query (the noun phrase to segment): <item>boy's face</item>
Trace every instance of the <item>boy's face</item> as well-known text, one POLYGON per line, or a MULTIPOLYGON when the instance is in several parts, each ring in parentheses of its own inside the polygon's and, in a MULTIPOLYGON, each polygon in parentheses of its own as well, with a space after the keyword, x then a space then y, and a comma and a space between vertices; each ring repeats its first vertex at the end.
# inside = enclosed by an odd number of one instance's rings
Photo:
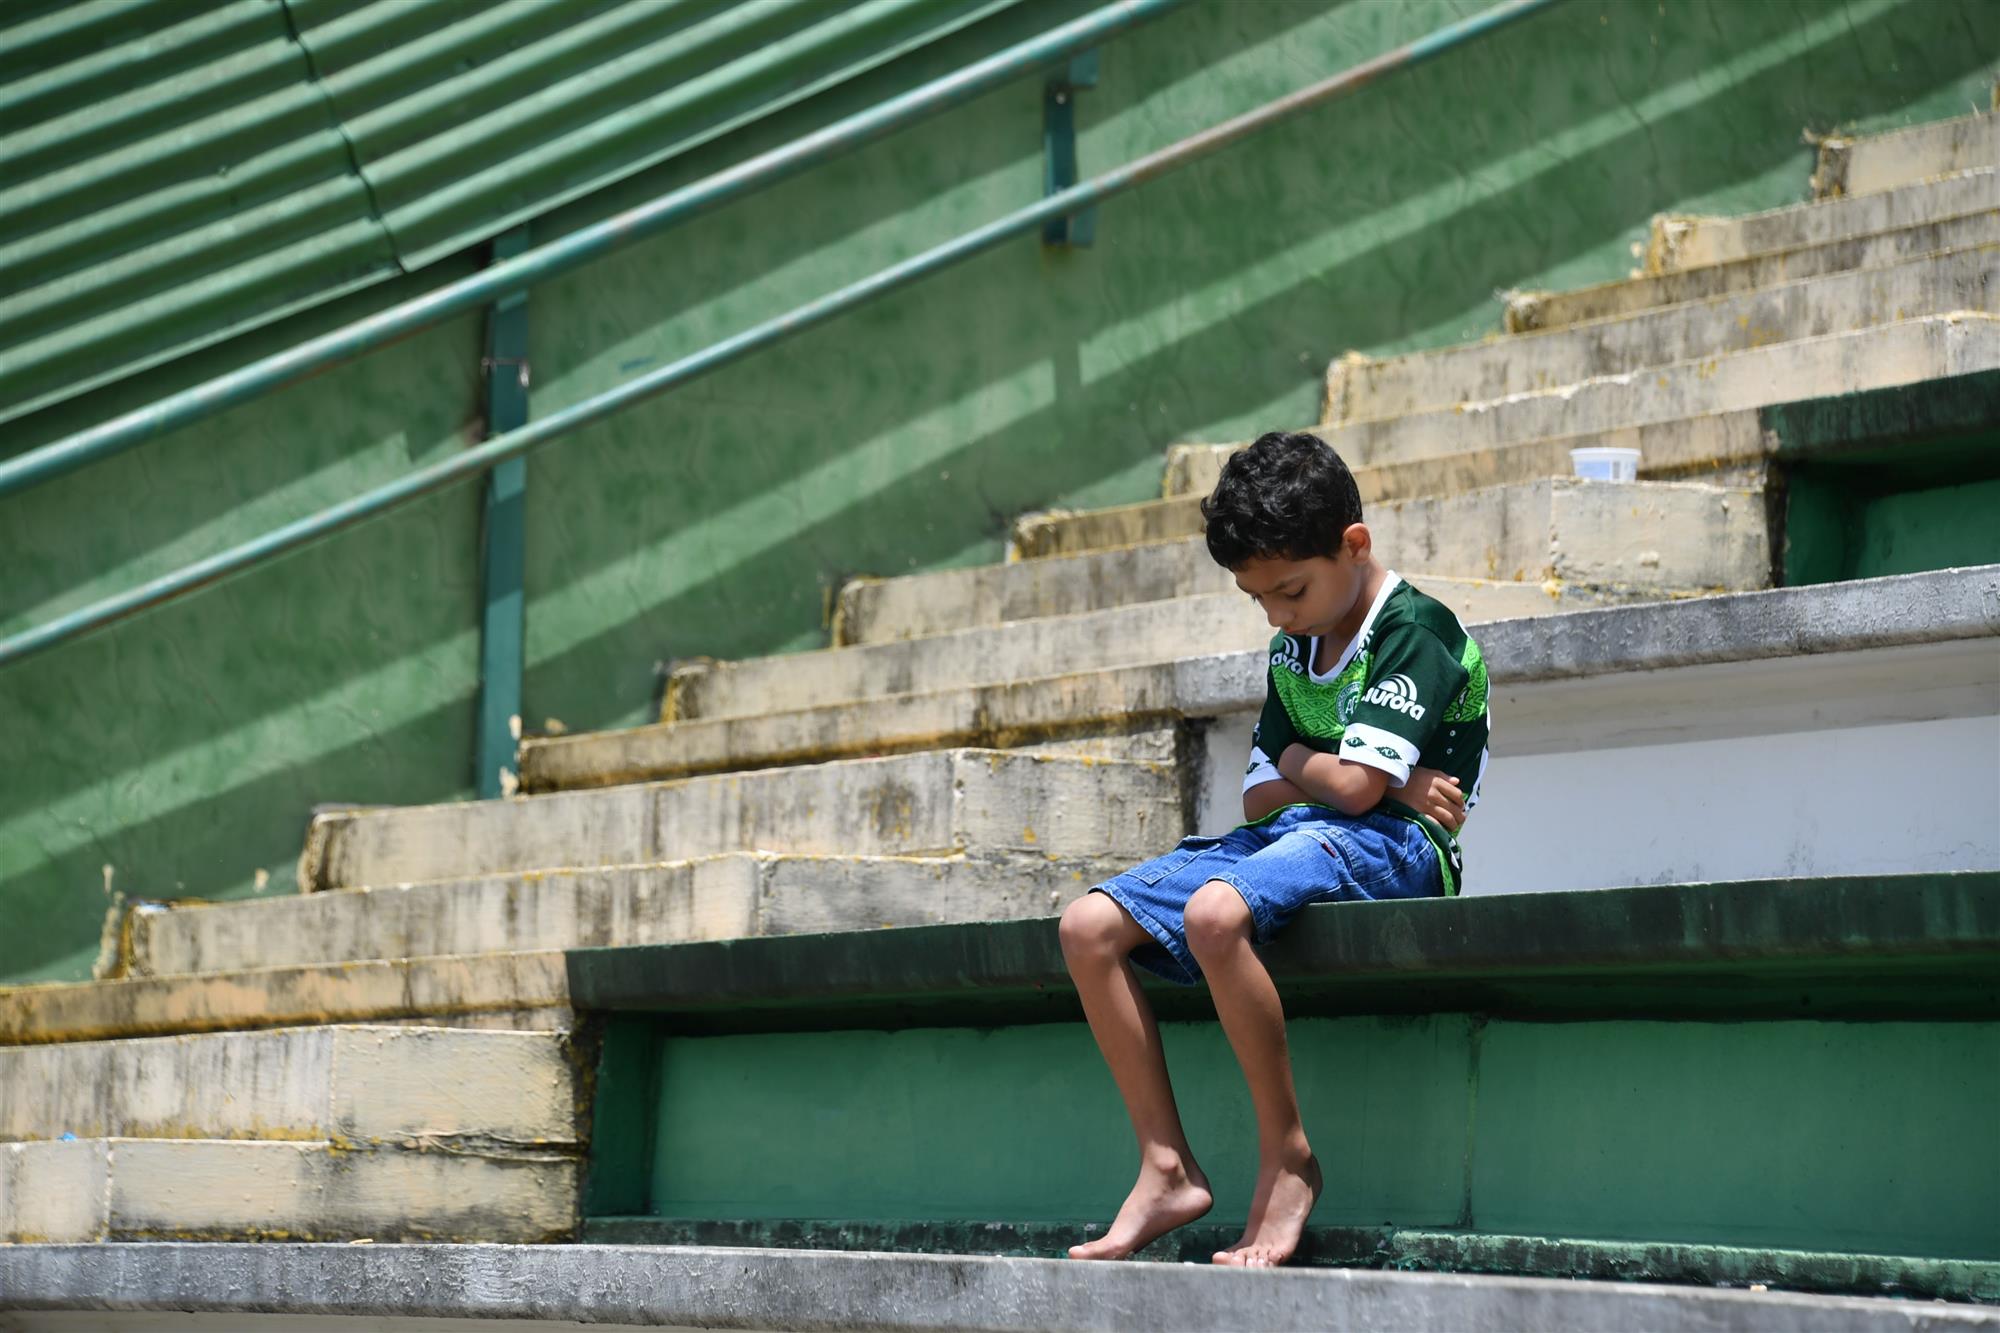
POLYGON ((1303 638, 1333 634, 1355 609, 1362 583, 1369 544, 1365 526, 1356 523, 1344 533, 1342 546, 1333 557, 1319 556, 1294 561, 1280 557, 1255 557, 1232 571, 1238 587, 1259 604, 1272 628, 1303 638))

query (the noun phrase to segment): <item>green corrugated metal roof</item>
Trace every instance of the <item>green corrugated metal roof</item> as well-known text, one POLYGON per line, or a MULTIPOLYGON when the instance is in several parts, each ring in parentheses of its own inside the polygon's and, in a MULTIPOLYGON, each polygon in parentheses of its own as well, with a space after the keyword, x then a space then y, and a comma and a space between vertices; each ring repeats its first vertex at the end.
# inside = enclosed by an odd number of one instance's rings
POLYGON ((365 285, 427 264, 967 26, 1016 0, 387 0, 10 0, 0 11, 0 422, 6 421, 365 285))

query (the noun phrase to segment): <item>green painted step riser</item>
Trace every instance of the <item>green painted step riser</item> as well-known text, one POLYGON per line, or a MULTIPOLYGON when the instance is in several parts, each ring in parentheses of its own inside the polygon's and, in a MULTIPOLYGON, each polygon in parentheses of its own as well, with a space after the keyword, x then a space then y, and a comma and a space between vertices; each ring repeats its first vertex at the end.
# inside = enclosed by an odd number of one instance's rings
MULTIPOLYGON (((1535 1236, 1665 1242, 2000 1260, 2000 1137, 1991 1134, 1990 1109, 2000 1097, 2000 1023, 1645 1022, 1528 1023, 1436 1015, 1295 1019, 1289 1036, 1302 1107, 1328 1180, 1317 1225, 1474 1229, 1535 1236)), ((666 1038, 662 1040, 646 1212, 666 1218, 1103 1221, 1128 1189, 1134 1161, 1129 1128, 1086 1028, 1072 1023, 996 1029, 947 1028, 666 1038)), ((1168 1023, 1164 1040, 1189 1135, 1217 1191, 1216 1222, 1241 1220, 1254 1174, 1255 1129, 1240 1073, 1217 1026, 1168 1023)))

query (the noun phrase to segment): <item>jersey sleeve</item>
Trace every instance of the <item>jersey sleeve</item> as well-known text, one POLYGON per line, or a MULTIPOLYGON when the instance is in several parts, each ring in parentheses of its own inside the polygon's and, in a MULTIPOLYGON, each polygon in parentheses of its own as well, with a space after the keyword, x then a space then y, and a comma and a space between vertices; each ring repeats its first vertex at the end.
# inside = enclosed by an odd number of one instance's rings
POLYGON ((1440 725, 1447 708, 1467 682, 1468 672, 1432 631, 1415 625, 1400 628, 1380 643, 1368 675, 1367 685, 1348 723, 1339 752, 1343 760, 1378 768, 1389 774, 1392 788, 1404 785, 1440 725))
POLYGON ((1274 683, 1267 672, 1267 698, 1262 712, 1253 730, 1250 759, 1243 783, 1243 791, 1265 783, 1282 779, 1275 762, 1288 745, 1299 739, 1274 683))

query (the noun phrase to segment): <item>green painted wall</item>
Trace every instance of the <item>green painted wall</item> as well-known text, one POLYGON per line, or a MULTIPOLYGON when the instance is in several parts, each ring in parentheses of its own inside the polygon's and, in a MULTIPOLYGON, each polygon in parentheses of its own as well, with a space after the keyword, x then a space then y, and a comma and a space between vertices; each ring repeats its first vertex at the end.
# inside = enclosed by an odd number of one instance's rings
MULTIPOLYGON (((1289 1034, 1301 1105, 1327 1180, 1315 1227, 1461 1228, 1504 1235, 1668 1242, 1980 1260, 2000 1259, 2000 1138, 1990 1131, 2000 1071, 1991 1058, 2000 1027, 1988 1022, 1517 1022, 1445 1015, 1294 1019, 1289 1034)), ((1117 1208, 1137 1167, 1128 1124, 1084 1025, 1053 1023, 1000 1029, 950 1028, 665 1038, 660 1045, 648 1212, 666 1219, 1103 1223, 1117 1208)), ((1211 1222, 1241 1224, 1255 1170, 1255 1125, 1241 1076, 1217 1024, 1163 1024, 1168 1061, 1190 1139, 1218 1195, 1211 1222)))
MULTIPOLYGON (((1046 254, 1028 239, 574 439, 530 464, 527 721, 602 728, 649 717, 666 659, 785 651, 821 642, 823 599, 839 578, 994 559, 1007 518, 1028 507, 1131 501, 1154 493, 1164 445, 1311 421, 1325 362, 1352 347, 1377 353, 1477 337, 1496 329, 1495 288, 1578 284, 1622 275, 1654 210, 1743 211, 1802 199, 1811 159, 1799 129, 1884 128, 1986 106, 2000 11, 1978 0, 1579 0, 1105 206, 1093 251, 1046 254)), ((111 894, 234 896, 285 889, 311 804, 459 799, 469 791, 476 624, 477 487, 465 487, 172 607, 0 673, 9 741, 0 792, 0 978, 70 978, 86 974, 111 894)), ((544 413, 1033 198, 1041 182, 1039 80, 1030 80, 534 292, 532 412, 544 413)), ((0 506, 0 632, 19 629, 339 498, 478 438, 477 320, 463 320, 0 506)), ((1474 0, 1204 2, 1107 48, 1101 84, 1079 100, 1083 171, 1123 160, 1480 7, 1474 0)), ((536 224, 544 237, 729 162, 761 145, 1084 6, 1053 0, 979 29, 856 90, 536 224)), ((440 280, 429 270, 392 292, 372 292, 8 431, 9 454, 440 280)))

